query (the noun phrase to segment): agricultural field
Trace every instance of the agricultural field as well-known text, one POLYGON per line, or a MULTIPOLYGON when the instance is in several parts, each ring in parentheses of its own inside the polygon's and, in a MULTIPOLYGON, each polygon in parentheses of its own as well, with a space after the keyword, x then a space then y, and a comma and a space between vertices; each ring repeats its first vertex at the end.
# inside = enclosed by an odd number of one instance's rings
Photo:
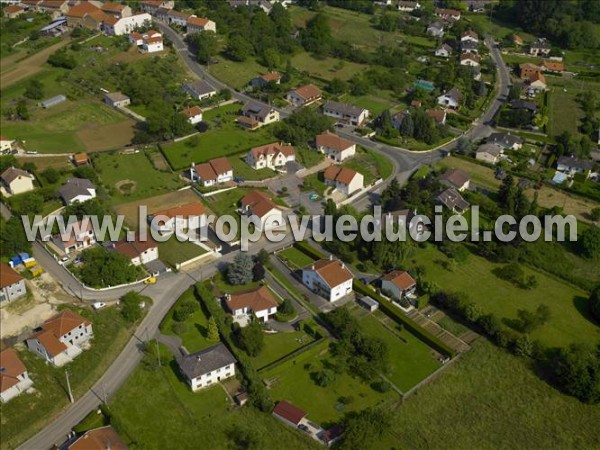
POLYGON ((137 153, 125 154, 114 152, 96 154, 93 160, 93 164, 107 190, 110 192, 113 204, 119 204, 154 196, 161 193, 173 191, 182 187, 184 183, 177 174, 158 171, 154 167, 144 152, 144 150, 137 153))

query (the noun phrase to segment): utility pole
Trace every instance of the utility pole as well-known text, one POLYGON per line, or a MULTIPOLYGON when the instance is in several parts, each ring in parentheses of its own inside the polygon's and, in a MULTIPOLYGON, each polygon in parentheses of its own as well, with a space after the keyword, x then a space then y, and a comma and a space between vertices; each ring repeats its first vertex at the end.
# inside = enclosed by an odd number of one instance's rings
POLYGON ((71 403, 74 403, 74 400, 73 395, 71 389, 69 378, 69 374, 68 369, 65 369, 65 373, 67 386, 69 397, 71 403))
POLYGON ((156 349, 157 356, 158 362, 159 367, 161 367, 161 361, 159 349, 158 342, 157 338, 155 341, 156 349))

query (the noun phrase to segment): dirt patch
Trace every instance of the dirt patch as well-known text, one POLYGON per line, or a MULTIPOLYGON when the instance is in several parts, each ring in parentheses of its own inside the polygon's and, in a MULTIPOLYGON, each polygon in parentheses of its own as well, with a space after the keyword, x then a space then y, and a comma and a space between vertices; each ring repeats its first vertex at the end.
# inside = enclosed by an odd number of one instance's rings
POLYGON ((77 132, 77 136, 84 144, 87 151, 98 151, 115 149, 130 145, 135 133, 135 127, 136 121, 129 119, 125 121, 113 124, 88 127, 77 132))
POLYGON ((554 206, 558 206, 563 208, 565 214, 574 215, 578 220, 588 222, 590 221, 588 214, 598 204, 593 201, 572 196, 571 196, 564 192, 544 185, 540 190, 536 191, 532 189, 526 191, 527 197, 532 200, 535 192, 538 192, 538 204, 543 207, 550 208, 554 206))
POLYGON ((35 164, 39 172, 49 168, 53 168, 57 170, 71 170, 73 166, 67 154, 63 156, 50 156, 46 157, 42 156, 17 156, 18 161, 22 164, 30 162, 35 164))
POLYGON ((13 64, 6 64, 3 60, 2 71, 0 77, 0 84, 3 89, 11 85, 40 71, 50 55, 70 43, 70 39, 67 39, 56 44, 44 49, 28 58, 18 62, 16 59, 13 61, 9 61, 13 64))
POLYGON ((122 194, 127 195, 128 195, 134 192, 136 188, 137 184, 135 181, 129 179, 125 179, 120 181, 115 184, 116 189, 118 189, 122 194))

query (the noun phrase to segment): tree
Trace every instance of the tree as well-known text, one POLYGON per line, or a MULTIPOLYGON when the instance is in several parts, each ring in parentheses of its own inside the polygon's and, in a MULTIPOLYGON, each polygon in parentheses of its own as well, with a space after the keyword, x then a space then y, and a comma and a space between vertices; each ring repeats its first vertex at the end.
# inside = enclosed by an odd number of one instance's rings
POLYGON ((329 53, 334 43, 330 26, 326 15, 322 13, 319 13, 308 21, 306 27, 303 31, 301 37, 302 44, 306 51, 323 56, 329 53))
POLYGON ((81 281, 88 286, 95 287, 101 287, 114 286, 132 282, 136 280, 139 274, 139 269, 131 263, 130 259, 120 253, 110 252, 101 247, 95 247, 84 250, 82 253, 84 263, 78 271, 81 281))
POLYGON ((250 255, 244 252, 240 252, 235 257, 233 262, 229 264, 227 271, 227 278, 230 284, 235 285, 242 285, 251 282, 253 278, 253 263, 250 255))
POLYGON ((600 285, 593 290, 589 300, 589 305, 590 311, 595 318, 600 322, 600 285))
POLYGON ((456 148, 457 152, 463 154, 467 155, 471 153, 473 149, 473 145, 471 141, 466 137, 462 136, 457 140, 457 144, 456 148))
POLYGON ((279 305, 278 309, 278 313, 280 313, 285 316, 291 316, 295 313, 295 309, 293 303, 288 299, 284 299, 282 303, 279 305))
POLYGON ((30 114, 28 110, 26 102, 23 100, 19 100, 15 110, 16 116, 22 120, 29 120, 30 118, 30 114))
POLYGON ((50 184, 54 184, 59 181, 60 177, 60 173, 54 168, 53 167, 49 167, 42 172, 41 175, 46 181, 46 182, 50 184))
POLYGON ((250 356, 254 357, 259 355, 264 346, 264 335, 260 323, 255 320, 245 327, 238 330, 237 337, 238 346, 250 356))
POLYGON ((245 37, 238 33, 234 32, 229 38, 228 44, 225 50, 226 55, 231 59, 235 61, 244 61, 253 54, 253 48, 251 42, 245 37))
POLYGON ((590 403, 595 403, 600 401, 600 349, 595 349, 585 344, 573 344, 568 348, 563 348, 558 351, 550 366, 556 381, 567 394, 572 395, 585 402, 590 403))
POLYGON ((339 447, 343 450, 360 450, 372 447, 374 443, 390 429, 392 423, 390 413, 386 410, 382 408, 371 408, 360 411, 347 414, 344 421, 345 427, 339 447))
POLYGON ((120 299, 121 309, 121 313, 122 315, 128 323, 133 323, 137 322, 140 318, 142 314, 142 310, 140 307, 140 303, 145 300, 145 297, 134 291, 131 291, 126 294, 120 299))
POLYGON ((259 262, 257 262, 254 266, 252 270, 253 274, 253 281, 260 281, 264 279, 265 275, 265 269, 263 265, 259 262))
POLYGON ((339 78, 335 77, 334 77, 325 88, 327 91, 335 95, 339 95, 345 93, 348 89, 348 84, 344 81, 339 78))
POLYGON ((378 27, 381 31, 392 32, 396 30, 398 25, 398 21, 397 17, 389 14, 384 14, 380 16, 378 27))
POLYGON ((503 179, 502 184, 498 192, 498 202, 501 207, 509 214, 513 215, 515 212, 517 192, 513 177, 509 174, 503 179))
POLYGON ((0 228, 0 255, 7 257, 12 256, 20 252, 31 252, 31 243, 27 238, 21 219, 16 216, 12 216, 5 223, 3 219, 0 219, 0 223, 2 226, 0 228))
POLYGON ((257 261, 261 263, 263 265, 267 264, 270 258, 270 254, 265 249, 261 249, 257 255, 256 256, 257 261))
POLYGON ((44 94, 43 85, 39 80, 33 79, 26 84, 26 89, 23 95, 30 99, 38 100, 43 98, 44 94))
POLYGON ((211 315, 208 322, 207 339, 212 342, 216 342, 219 341, 219 333, 217 325, 215 318, 211 315))
POLYGON ((414 133, 414 123, 412 118, 410 114, 407 114, 403 119, 401 122, 399 131, 402 136, 408 137, 412 137, 414 133))
POLYGON ((596 259, 600 257, 600 228, 596 227, 590 227, 582 232, 580 236, 579 241, 581 252, 586 258, 592 259, 596 259))
POLYGON ((196 51, 197 60, 201 63, 205 64, 209 64, 212 58, 217 54, 219 46, 215 33, 211 31, 205 31, 201 33, 195 33, 189 38, 196 51))
POLYGON ((335 379, 335 373, 330 369, 323 369, 312 374, 312 377, 316 384, 321 387, 326 387, 330 385, 335 379))
POLYGON ((173 312, 173 319, 177 322, 184 322, 195 312, 197 308, 197 304, 192 300, 187 300, 176 306, 173 312))

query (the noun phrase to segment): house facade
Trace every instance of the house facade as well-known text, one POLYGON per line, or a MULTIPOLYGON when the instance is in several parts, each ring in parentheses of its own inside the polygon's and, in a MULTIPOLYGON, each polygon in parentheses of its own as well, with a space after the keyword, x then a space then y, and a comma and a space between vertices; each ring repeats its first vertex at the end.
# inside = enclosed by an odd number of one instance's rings
POLYGON ((349 196, 358 191, 364 188, 364 176, 350 168, 335 166, 329 166, 324 173, 324 180, 326 184, 333 187, 347 196, 349 196))
POLYGON ((487 143, 495 144, 505 149, 518 150, 522 148, 524 142, 522 138, 518 136, 507 133, 492 133, 486 140, 487 143))
POLYGON ((151 23, 152 21, 150 14, 144 13, 140 14, 134 15, 128 17, 124 17, 117 19, 112 16, 103 22, 103 29, 106 34, 110 35, 119 36, 131 33, 137 28, 151 23))
POLYGON ((34 383, 30 378, 26 367, 23 363, 14 349, 8 348, 0 352, 0 402, 5 403, 19 395, 31 387, 34 383))
POLYGON ((252 129, 278 121, 280 117, 279 112, 274 107, 260 103, 250 101, 245 104, 242 109, 242 115, 239 117, 237 123, 245 127, 252 129))
POLYGON ((257 88, 263 88, 269 84, 267 83, 274 83, 278 85, 281 83, 281 75, 277 72, 271 72, 264 74, 252 79, 250 83, 251 86, 257 88))
POLYGON ((260 191, 252 191, 240 200, 240 213, 249 217, 253 216, 257 218, 256 228, 262 232, 278 228, 285 226, 285 222, 282 209, 275 204, 266 194, 260 191))
POLYGON ((184 84, 183 89, 187 93, 193 98, 200 101, 211 97, 217 94, 216 89, 203 79, 198 81, 184 84))
POLYGON ((201 351, 183 356, 178 362, 181 371, 193 391, 196 391, 232 377, 235 375, 235 364, 237 361, 224 344, 221 343, 201 351))
POLYGON ((190 124, 194 125, 198 123, 202 122, 203 117, 203 113, 202 109, 197 106, 193 106, 191 107, 187 107, 183 109, 182 113, 190 124))
POLYGON ((0 176, 3 186, 9 194, 16 195, 34 190, 34 184, 33 186, 34 177, 32 174, 24 170, 13 167, 8 167, 0 176))
POLYGON ((299 107, 306 106, 310 104, 321 100, 322 96, 321 90, 316 86, 312 84, 308 84, 297 88, 287 93, 286 99, 295 107, 299 107))
POLYGON ((53 244, 65 255, 88 248, 96 243, 93 227, 91 219, 87 218, 74 223, 70 231, 62 234, 55 234, 51 239, 53 244))
POLYGON ((281 143, 273 143, 257 147, 251 149, 246 156, 246 163, 256 170, 266 168, 276 170, 285 167, 288 162, 295 161, 295 147, 281 143))
POLYGON ((575 157, 567 156, 563 156, 558 159, 557 170, 566 174, 572 176, 579 173, 585 175, 586 179, 589 178, 592 169, 594 164, 593 161, 587 160, 582 160, 575 157))
POLYGON ((211 31, 216 33, 216 23, 213 21, 206 18, 202 18, 194 16, 192 16, 187 19, 186 25, 186 29, 188 34, 197 33, 205 31, 211 31))
POLYGON ((0 304, 4 304, 4 302, 9 302, 25 296, 27 293, 25 279, 7 264, 5 263, 0 263, 0 304))
POLYGON ((192 202, 176 207, 154 212, 148 218, 151 224, 152 228, 163 234, 171 234, 177 231, 191 231, 198 230, 206 221, 206 210, 202 203, 198 202, 192 202))
POLYGON ((470 188, 470 180, 469 176, 464 170, 458 169, 452 168, 454 169, 449 169, 441 175, 438 179, 442 184, 448 187, 457 189, 460 193, 470 188))
POLYGON ((322 296, 332 303, 344 297, 352 292, 353 275, 343 262, 330 257, 330 259, 319 260, 304 268, 302 272, 302 280, 304 285, 317 294, 322 296))
POLYGON ((195 165, 193 162, 190 171, 190 177, 192 181, 198 182, 205 187, 210 187, 222 183, 228 182, 233 180, 234 174, 233 169, 226 157, 216 158, 206 163, 195 165))
POLYGON ((436 197, 436 201, 452 211, 457 214, 462 214, 469 209, 470 205, 460 194, 456 189, 452 188, 448 188, 442 192, 436 197))
POLYGON ((445 43, 441 45, 435 50, 435 56, 447 58, 452 54, 452 47, 445 43))
POLYGON ((503 152, 503 148, 496 144, 486 144, 488 143, 478 146, 476 153, 476 159, 490 164, 494 164, 498 163, 503 152))
POLYGON ((125 17, 128 17, 132 15, 132 11, 130 7, 126 5, 119 3, 109 2, 105 2, 107 3, 102 4, 101 9, 104 13, 115 17, 118 19, 125 17))
POLYGON ((336 163, 340 163, 354 156, 356 152, 356 144, 350 141, 344 139, 330 132, 326 132, 317 136, 315 141, 317 150, 325 155, 336 163))
POLYGON ((269 288, 265 286, 246 291, 232 294, 225 294, 224 303, 227 309, 235 319, 242 319, 241 323, 249 323, 244 319, 249 316, 253 316, 263 323, 269 321, 277 312, 278 304, 269 288))
POLYGON ((157 244, 151 237, 150 235, 146 236, 146 240, 142 240, 137 232, 133 240, 129 241, 125 239, 115 242, 109 244, 108 249, 124 255, 130 260, 132 264, 137 266, 149 263, 158 259, 159 255, 157 244))
POLYGON ((469 51, 469 52, 462 53, 460 59, 460 65, 465 66, 477 67, 480 66, 480 58, 478 55, 473 52, 469 51))
POLYGON ((457 109, 460 105, 462 98, 462 94, 457 88, 453 88, 438 97, 437 100, 438 104, 442 106, 448 107, 453 109, 457 109))
POLYGON ((369 110, 358 107, 354 105, 331 101, 327 101, 323 106, 323 114, 344 123, 355 126, 360 126, 369 118, 369 110))
POLYGON ((400 300, 405 297, 414 294, 416 287, 416 282, 408 272, 396 270, 384 275, 381 279, 381 289, 384 294, 396 300, 400 300))
POLYGON ((77 203, 82 203, 96 198, 96 187, 91 181, 87 179, 71 177, 67 179, 64 185, 58 190, 58 194, 65 204, 66 205, 77 203))

